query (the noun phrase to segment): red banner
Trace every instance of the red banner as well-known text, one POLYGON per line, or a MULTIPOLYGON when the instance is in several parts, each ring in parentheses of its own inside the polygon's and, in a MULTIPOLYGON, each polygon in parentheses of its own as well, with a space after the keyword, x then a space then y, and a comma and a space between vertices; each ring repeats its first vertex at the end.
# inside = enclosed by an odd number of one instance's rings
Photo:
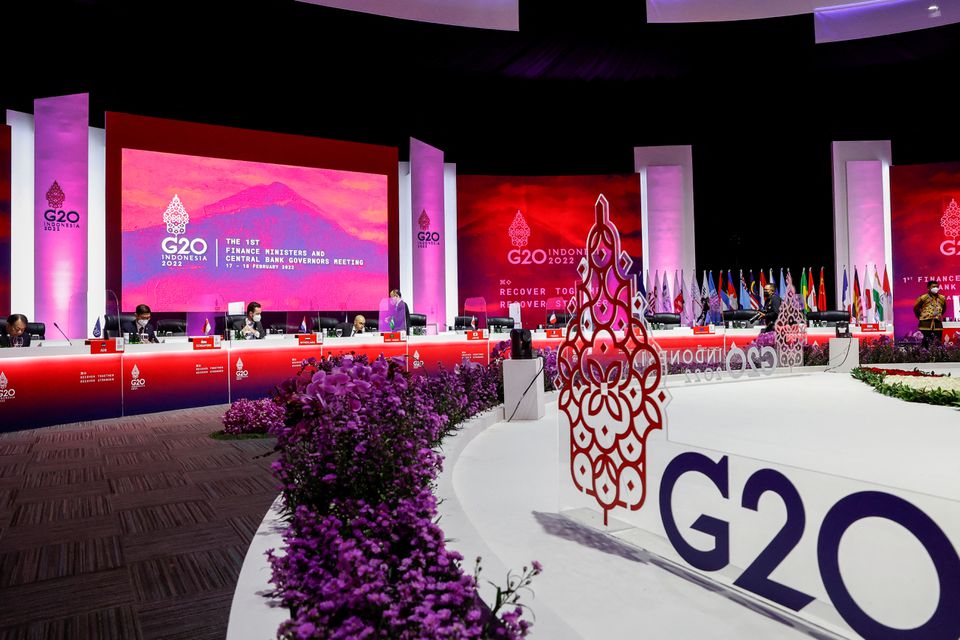
POLYGON ((4 431, 71 422, 121 416, 121 354, 101 355, 72 355, 66 356, 0 358, 0 431, 4 431))
POLYGON ((129 415, 189 407, 227 403, 229 399, 227 372, 227 351, 218 349, 195 351, 157 352, 138 352, 128 348, 123 360, 123 407, 125 415, 129 415))
POLYGON ((414 374, 420 374, 438 371, 441 366, 450 372, 465 361, 485 364, 489 363, 489 342, 480 340, 463 342, 424 342, 410 345, 409 370, 414 374))
POLYGON ((231 402, 241 398, 257 398, 269 396, 276 386, 296 374, 300 369, 304 360, 321 357, 321 347, 315 344, 312 348, 306 348, 299 345, 292 345, 275 348, 254 348, 233 347, 229 352, 229 373, 231 402))
POLYGON ((631 274, 640 271, 642 251, 639 174, 618 176, 513 177, 493 176, 457 176, 458 209, 459 309, 467 297, 485 297, 489 316, 507 316, 510 302, 520 303, 524 327, 547 324, 547 302, 553 299, 570 300, 579 277, 577 267, 584 254, 584 240, 596 217, 595 204, 600 193, 608 199, 623 241, 623 248, 634 260, 631 274))

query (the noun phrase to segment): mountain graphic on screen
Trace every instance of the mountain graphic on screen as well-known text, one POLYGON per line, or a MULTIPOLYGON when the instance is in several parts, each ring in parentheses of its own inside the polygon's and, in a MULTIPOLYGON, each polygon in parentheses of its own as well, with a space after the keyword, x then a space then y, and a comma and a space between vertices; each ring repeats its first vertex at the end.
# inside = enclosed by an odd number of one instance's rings
POLYGON ((283 300, 286 290, 295 295, 302 293, 294 289, 309 289, 312 297, 328 287, 341 293, 344 273, 357 280, 356 285, 369 284, 371 289, 365 296, 379 295, 385 286, 388 267, 386 244, 359 238, 344 229, 335 216, 321 206, 310 201, 281 181, 247 188, 231 196, 203 206, 186 207, 192 219, 183 237, 190 239, 203 239, 207 244, 206 261, 184 261, 183 266, 172 268, 162 265, 161 241, 169 235, 162 218, 163 210, 157 210, 156 224, 122 233, 124 291, 134 291, 144 299, 162 300, 161 306, 174 305, 179 309, 194 307, 190 301, 202 293, 215 292, 229 299, 252 299, 255 292, 261 296, 269 290, 283 300), (244 268, 236 261, 229 269, 225 260, 227 246, 243 248, 260 246, 260 263, 267 263, 266 249, 306 250, 306 257, 314 257, 313 251, 323 251, 326 258, 363 259, 363 267, 333 265, 297 265, 295 271, 244 268), (375 275, 384 282, 365 282, 375 275), (239 239, 239 244, 228 244, 228 239, 239 239), (259 241, 259 245, 248 244, 248 240, 259 241))

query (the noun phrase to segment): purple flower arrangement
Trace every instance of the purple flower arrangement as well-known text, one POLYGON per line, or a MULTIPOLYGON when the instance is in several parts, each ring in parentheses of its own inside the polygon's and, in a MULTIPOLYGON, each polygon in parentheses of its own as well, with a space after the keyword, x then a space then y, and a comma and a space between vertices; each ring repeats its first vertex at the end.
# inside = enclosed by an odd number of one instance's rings
POLYGON ((437 445, 464 420, 499 403, 503 391, 498 358, 489 366, 465 362, 458 369, 410 378, 400 362, 342 357, 306 363, 298 375, 282 385, 276 400, 286 409, 286 422, 275 430, 279 457, 272 467, 282 486, 289 521, 283 555, 269 552, 276 594, 292 614, 277 632, 283 638, 518 638, 526 635, 529 626, 515 597, 541 569, 538 564, 498 593, 509 594, 488 608, 477 595, 477 576, 464 573, 460 554, 447 548, 431 487, 443 463, 437 445))
POLYGON ((284 425, 285 411, 283 406, 270 398, 254 400, 241 399, 233 403, 223 416, 224 432, 231 435, 239 435, 265 433, 273 433, 284 425))

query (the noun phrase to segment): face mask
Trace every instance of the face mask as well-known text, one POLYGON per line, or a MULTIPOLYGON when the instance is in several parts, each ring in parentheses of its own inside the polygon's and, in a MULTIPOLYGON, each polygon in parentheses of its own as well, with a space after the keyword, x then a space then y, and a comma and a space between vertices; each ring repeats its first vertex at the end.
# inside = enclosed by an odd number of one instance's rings
POLYGON ((262 317, 261 314, 255 314, 252 319, 253 319, 254 322, 260 322, 262 317))
POLYGON ((939 290, 939 288, 937 287, 932 287, 929 291, 933 294, 937 294, 939 290))
POLYGON ((149 321, 145 319, 137 319, 137 325, 141 328, 145 328, 147 325, 149 321))

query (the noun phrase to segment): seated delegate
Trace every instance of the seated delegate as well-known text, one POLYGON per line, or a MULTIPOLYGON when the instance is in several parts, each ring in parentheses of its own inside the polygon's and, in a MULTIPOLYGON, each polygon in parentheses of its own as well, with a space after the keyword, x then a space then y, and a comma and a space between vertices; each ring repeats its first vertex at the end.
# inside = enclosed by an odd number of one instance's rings
POLYGON ((247 313, 240 330, 241 334, 244 339, 263 339, 265 336, 265 331, 262 324, 262 308, 259 302, 252 301, 247 306, 247 313))
POLYGON ((6 334, 0 337, 0 347, 30 347, 31 337, 26 331, 28 321, 26 316, 22 314, 12 314, 7 318, 6 325, 6 334))
POLYGON ((151 315, 151 310, 149 306, 145 304, 140 304, 135 309, 135 319, 133 323, 128 322, 124 322, 122 328, 123 332, 129 334, 131 343, 157 343, 158 341, 154 327, 150 325, 151 315))

